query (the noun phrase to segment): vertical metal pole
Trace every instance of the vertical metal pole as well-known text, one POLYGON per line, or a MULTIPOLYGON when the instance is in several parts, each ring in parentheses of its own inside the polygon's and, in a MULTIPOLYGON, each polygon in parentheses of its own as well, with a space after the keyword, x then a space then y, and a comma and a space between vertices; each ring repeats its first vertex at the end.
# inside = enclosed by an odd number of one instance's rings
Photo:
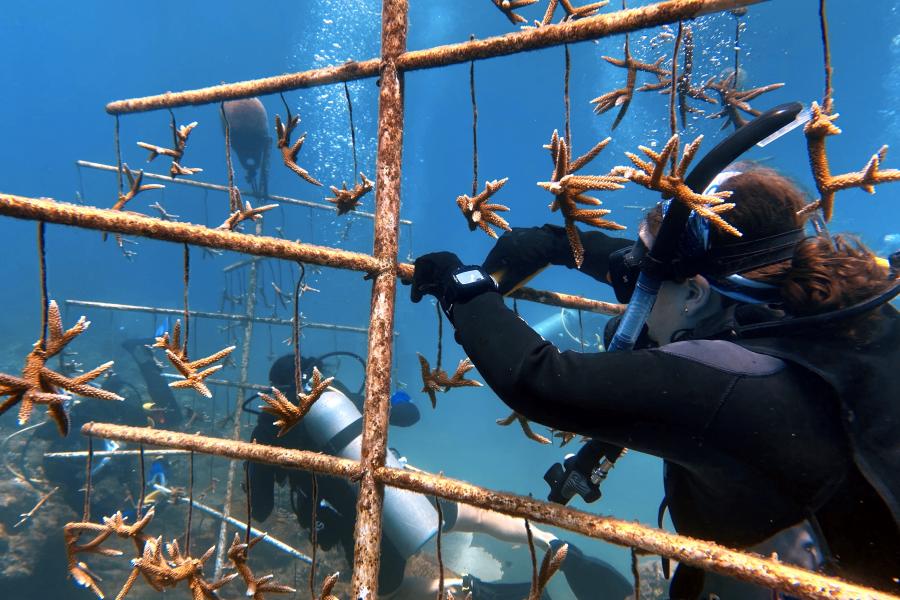
POLYGON ((403 76, 396 66, 396 58, 406 50, 408 0, 382 0, 382 68, 380 81, 374 249, 373 253, 383 266, 375 277, 372 289, 366 373, 365 403, 361 460, 363 470, 359 486, 355 532, 354 567, 351 584, 353 597, 358 600, 375 600, 377 595, 384 489, 374 478, 374 471, 385 464, 387 444, 395 294, 398 247, 403 125, 403 76))
MULTIPOLYGON (((239 381, 241 386, 246 386, 248 382, 249 363, 254 322, 257 286, 257 268, 261 261, 252 261, 248 268, 248 283, 246 303, 246 315, 248 319, 244 322, 241 360, 239 368, 239 381)), ((225 499, 222 512, 224 516, 219 529, 214 575, 213 581, 221 578, 227 546, 227 521, 231 515, 231 506, 233 497, 236 461, 229 461, 226 482, 225 499)), ((241 433, 241 406, 244 399, 241 394, 246 388, 240 387, 237 392, 236 399, 233 431, 230 439, 239 440, 241 433)), ((262 235, 262 222, 256 222, 256 236, 262 235)))

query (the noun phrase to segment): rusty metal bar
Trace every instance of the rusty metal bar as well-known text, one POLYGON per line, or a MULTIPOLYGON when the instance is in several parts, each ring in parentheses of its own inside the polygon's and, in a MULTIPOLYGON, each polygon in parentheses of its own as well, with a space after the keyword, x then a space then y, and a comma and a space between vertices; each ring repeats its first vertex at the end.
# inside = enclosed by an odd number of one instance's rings
POLYGON ((509 297, 527 301, 565 308, 577 309, 602 314, 614 316, 624 314, 626 305, 600 301, 569 294, 523 287, 508 295, 509 297))
MULTIPOLYGON (((257 193, 252 190, 239 190, 242 196, 271 200, 280 203, 307 207, 336 213, 335 205, 325 204, 279 195, 257 193)), ((175 184, 204 189, 229 193, 228 186, 181 178, 173 178, 167 175, 156 174, 144 171, 144 178, 164 181, 168 184, 175 184)), ((82 160, 76 160, 76 166, 116 173, 117 169, 114 165, 110 165, 82 160)), ((374 213, 354 209, 353 214, 370 219, 374 219, 374 213)), ((412 225, 412 221, 401 218, 400 222, 405 225, 412 225)))
MULTIPOLYGON (((252 263, 248 270, 248 282, 246 302, 246 318, 244 325, 239 373, 239 385, 246 386, 249 380, 249 368, 256 303, 258 263, 252 263)), ((234 492, 235 462, 230 462, 227 473, 225 497, 222 511, 223 519, 220 525, 215 563, 214 580, 220 579, 225 563, 225 559, 227 551, 227 522, 231 514, 231 505, 234 492)), ((236 401, 234 423, 231 440, 240 440, 242 415, 241 410, 244 399, 241 395, 236 395, 236 401)), ((261 234, 262 228, 262 223, 257 221, 255 229, 257 236, 261 234)))
MULTIPOLYGON (((583 512, 561 505, 479 487, 460 480, 408 470, 379 467, 373 474, 374 479, 384 484, 471 505, 554 526, 619 545, 637 548, 707 570, 800 597, 818 600, 900 600, 897 596, 848 583, 706 541, 675 534, 636 523, 583 512)), ((98 438, 187 450, 239 460, 246 460, 350 478, 359 476, 361 467, 359 463, 314 452, 287 449, 147 428, 98 423, 89 423, 82 427, 82 433, 98 438)))
MULTIPOLYGON (((164 315, 183 316, 184 312, 182 309, 175 309, 92 301, 74 300, 65 300, 66 305, 115 311, 136 312, 164 315)), ((251 321, 255 323, 282 326, 292 326, 293 322, 291 319, 283 319, 275 317, 256 317, 250 318, 246 315, 193 310, 189 310, 189 315, 193 317, 241 322, 251 321)), ((318 329, 353 333, 368 334, 367 328, 362 327, 307 321, 300 321, 301 329, 318 329)))
MULTIPOLYGON (((766 0, 669 0, 650 5, 568 22, 479 40, 401 53, 394 60, 399 71, 424 69, 495 57, 620 34, 694 18, 709 13, 739 8, 759 3, 766 0)), ((162 94, 111 102, 105 107, 109 114, 121 114, 212 103, 379 76, 382 70, 382 60, 374 59, 300 72, 213 86, 175 93, 167 92, 162 94)))
POLYGON ((372 286, 363 419, 363 427, 360 462, 362 470, 359 482, 354 535, 354 565, 351 581, 352 597, 358 599, 377 598, 384 492, 383 484, 375 479, 374 472, 385 466, 390 405, 395 305, 399 243, 399 221, 404 120, 403 74, 397 66, 397 57, 406 50, 408 21, 408 0, 382 0, 381 73, 379 93, 378 142, 376 162, 376 212, 373 254, 383 267, 375 274, 372 286))
MULTIPOLYGON (((254 255, 371 273, 378 273, 387 264, 370 255, 265 236, 246 234, 209 228, 189 223, 171 222, 138 214, 64 203, 45 198, 39 199, 0 194, 0 215, 72 226, 174 242, 184 243, 254 255)), ((560 307, 580 309, 603 314, 620 314, 624 308, 620 305, 610 304, 569 295, 522 288, 510 296, 560 307)), ((394 262, 397 277, 410 281, 414 268, 412 264, 394 262)))

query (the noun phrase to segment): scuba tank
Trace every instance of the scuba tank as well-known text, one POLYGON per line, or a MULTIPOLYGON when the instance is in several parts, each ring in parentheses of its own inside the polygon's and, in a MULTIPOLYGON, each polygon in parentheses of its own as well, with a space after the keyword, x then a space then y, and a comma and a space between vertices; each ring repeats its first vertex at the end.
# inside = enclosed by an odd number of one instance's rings
MULTIPOLYGON (((362 440, 362 416, 355 404, 344 394, 330 387, 312 407, 303 421, 306 431, 313 444, 315 450, 350 460, 360 460, 362 440)), ((428 499, 420 494, 385 486, 383 521, 384 534, 404 558, 412 556, 437 533, 437 511, 428 499)), ((401 464, 392 453, 388 453, 386 463, 391 468, 402 468, 401 464)))

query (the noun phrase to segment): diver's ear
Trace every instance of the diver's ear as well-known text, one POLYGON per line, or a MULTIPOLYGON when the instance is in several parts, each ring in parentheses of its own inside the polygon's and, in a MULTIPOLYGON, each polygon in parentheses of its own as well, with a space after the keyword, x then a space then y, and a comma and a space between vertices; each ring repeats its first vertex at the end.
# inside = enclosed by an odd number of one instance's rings
POLYGON ((687 296, 685 300, 685 312, 690 315, 699 313, 706 307, 712 295, 712 289, 707 279, 701 275, 697 275, 686 280, 685 284, 687 287, 687 296))

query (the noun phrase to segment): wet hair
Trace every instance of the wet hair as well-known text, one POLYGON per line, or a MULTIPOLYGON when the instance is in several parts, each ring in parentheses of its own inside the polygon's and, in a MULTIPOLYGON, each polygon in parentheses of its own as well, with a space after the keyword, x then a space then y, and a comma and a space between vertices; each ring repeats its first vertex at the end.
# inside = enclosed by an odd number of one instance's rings
MULTIPOLYGON (((779 286, 785 309, 792 315, 805 316, 840 310, 867 300, 885 290, 891 283, 886 277, 885 269, 877 263, 875 255, 857 238, 845 235, 807 237, 797 245, 791 260, 741 273, 745 277, 779 286)), ((797 213, 809 202, 809 198, 796 183, 774 170, 744 161, 730 167, 741 173, 728 179, 719 187, 720 191, 733 191, 729 202, 735 202, 735 207, 723 215, 728 221, 743 233, 743 237, 736 237, 712 227, 710 233, 711 246, 720 247, 767 237, 803 227, 806 219, 797 213)), ((860 326, 877 318, 881 311, 873 311, 851 321, 838 324, 840 331, 851 336, 861 333, 860 326)), ((661 210, 655 209, 648 217, 647 223, 651 232, 656 233, 661 222, 661 210)))

